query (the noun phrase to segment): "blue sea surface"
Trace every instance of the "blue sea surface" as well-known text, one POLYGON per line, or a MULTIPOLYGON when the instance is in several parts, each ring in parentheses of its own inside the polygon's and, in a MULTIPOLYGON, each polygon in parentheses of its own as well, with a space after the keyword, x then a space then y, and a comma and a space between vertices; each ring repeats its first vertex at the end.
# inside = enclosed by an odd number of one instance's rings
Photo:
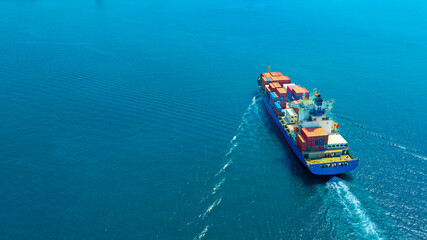
POLYGON ((405 1, 332 0, 278 1, 241 0, 189 1, 155 0, 137 1, 99 0, 93 1, 1 0, 0 8, 0 239, 368 239, 427 239, 427 143, 426 139, 427 99, 427 2, 423 0, 405 1), (336 100, 333 115, 350 146, 352 155, 360 158, 359 168, 336 178, 312 176, 292 153, 260 101, 256 80, 260 72, 266 72, 269 64, 273 71, 280 71, 307 89, 319 88, 323 96, 336 100))

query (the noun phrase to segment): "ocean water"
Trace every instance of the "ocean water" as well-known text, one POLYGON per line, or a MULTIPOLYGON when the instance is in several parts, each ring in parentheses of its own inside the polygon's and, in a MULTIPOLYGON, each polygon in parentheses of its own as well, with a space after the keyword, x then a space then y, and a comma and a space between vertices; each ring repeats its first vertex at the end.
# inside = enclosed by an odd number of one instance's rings
POLYGON ((409 1, 353 1, 265 1, 251 0, 183 1, 157 0, 136 1, 100 0, 95 1, 3 0, 0 5, 0 239, 427 239, 426 181, 427 143, 425 139, 426 106, 427 2, 419 0, 409 1), (273 71, 280 71, 308 89, 319 88, 324 96, 335 99, 334 118, 339 122, 343 136, 349 141, 352 154, 360 158, 360 165, 355 171, 333 178, 312 176, 297 160, 269 117, 257 92, 256 79, 260 72, 266 72, 269 63, 273 71))

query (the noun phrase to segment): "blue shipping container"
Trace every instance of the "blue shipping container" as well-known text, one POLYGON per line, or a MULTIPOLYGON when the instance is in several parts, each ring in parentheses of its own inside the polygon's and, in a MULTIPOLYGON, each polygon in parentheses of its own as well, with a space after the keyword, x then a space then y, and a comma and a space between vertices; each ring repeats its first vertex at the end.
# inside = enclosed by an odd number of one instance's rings
POLYGON ((281 107, 279 103, 277 102, 275 102, 275 105, 274 103, 276 110, 281 112, 281 107))
POLYGON ((274 92, 272 92, 270 93, 270 97, 275 103, 277 101, 277 97, 274 92))
POLYGON ((268 82, 270 83, 272 81, 267 77, 265 77, 268 82))

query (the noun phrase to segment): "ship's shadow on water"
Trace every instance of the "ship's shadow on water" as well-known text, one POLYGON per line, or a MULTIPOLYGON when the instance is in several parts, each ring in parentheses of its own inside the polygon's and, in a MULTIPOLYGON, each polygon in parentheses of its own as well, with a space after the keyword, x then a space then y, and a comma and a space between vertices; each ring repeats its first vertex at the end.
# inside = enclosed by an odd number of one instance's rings
POLYGON ((323 185, 330 181, 333 177, 337 177, 342 180, 348 181, 352 181, 353 177, 351 173, 346 173, 335 175, 316 175, 310 172, 304 164, 297 158, 284 138, 278 128, 272 120, 265 108, 264 104, 262 104, 264 109, 262 116, 268 118, 266 120, 267 124, 266 125, 270 134, 278 138, 285 153, 286 157, 278 159, 281 162, 286 165, 290 168, 293 175, 300 178, 307 186, 316 185, 320 184, 323 185))

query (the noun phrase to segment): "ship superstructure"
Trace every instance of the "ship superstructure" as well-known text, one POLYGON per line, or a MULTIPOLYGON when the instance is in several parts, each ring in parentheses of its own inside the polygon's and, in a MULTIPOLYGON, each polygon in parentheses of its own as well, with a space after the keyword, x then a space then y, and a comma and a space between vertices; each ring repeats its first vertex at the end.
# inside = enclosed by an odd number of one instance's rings
POLYGON ((334 121, 328 114, 333 107, 334 101, 323 98, 318 89, 314 89, 313 95, 305 88, 290 82, 290 78, 279 72, 269 72, 263 73, 258 77, 257 82, 266 108, 272 118, 293 151, 299 159, 313 174, 320 175, 333 175, 351 171, 357 167, 359 160, 352 157, 349 152, 348 142, 344 138, 339 132, 339 124, 334 121))

